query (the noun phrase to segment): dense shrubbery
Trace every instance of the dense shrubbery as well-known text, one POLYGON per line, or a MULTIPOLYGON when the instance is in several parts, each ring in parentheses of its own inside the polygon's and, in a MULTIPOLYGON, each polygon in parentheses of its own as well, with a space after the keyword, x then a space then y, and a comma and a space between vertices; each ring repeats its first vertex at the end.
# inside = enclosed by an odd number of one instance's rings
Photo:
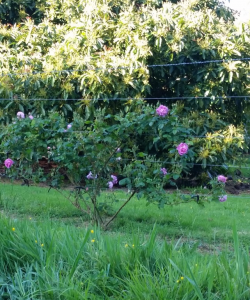
MULTIPOLYGON (((80 1, 79 5, 76 10, 74 6, 58 2, 42 0, 8 0, 2 0, 0 4, 0 19, 1 23, 14 25, 15 23, 19 23, 26 17, 32 17, 36 24, 41 22, 44 16, 44 12, 49 8, 53 8, 53 12, 56 17, 52 20, 56 24, 66 23, 65 17, 65 13, 67 9, 75 10, 70 12, 78 13, 78 14, 83 12, 82 2, 80 1)), ((223 3, 217 0, 207 0, 203 1, 199 0, 199 1, 193 3, 193 10, 199 10, 205 7, 209 8, 214 10, 217 16, 226 20, 234 20, 234 16, 231 9, 225 7, 223 3)), ((162 7, 163 3, 168 2, 165 0, 150 0, 126 1, 116 0, 107 3, 111 8, 114 13, 119 13, 124 4, 134 6, 134 9, 138 9, 142 6, 150 5, 156 8, 162 7)), ((169 2, 175 3, 179 1, 178 0, 173 0, 169 2)))
MULTIPOLYGON (((10 154, 14 159, 19 161, 20 166, 28 162, 33 164, 43 157, 47 157, 57 163, 59 167, 67 168, 67 173, 78 164, 86 164, 85 173, 91 164, 86 160, 87 156, 94 152, 94 158, 98 151, 108 150, 110 154, 117 148, 123 148, 123 160, 134 158, 133 147, 142 159, 147 155, 153 156, 157 159, 170 165, 165 166, 169 170, 175 170, 179 175, 184 171, 190 174, 198 161, 204 169, 210 163, 225 164, 229 161, 237 160, 244 149, 244 131, 242 127, 237 128, 233 126, 226 127, 224 131, 214 130, 213 134, 204 132, 201 136, 195 131, 193 121, 189 121, 185 118, 180 118, 178 114, 179 107, 177 106, 168 112, 168 116, 162 117, 156 114, 154 107, 137 102, 136 109, 132 108, 130 112, 113 115, 106 113, 105 109, 97 109, 95 119, 81 118, 78 114, 74 114, 74 121, 67 127, 64 118, 57 113, 50 114, 48 118, 30 118, 31 116, 24 118, 16 119, 13 123, 2 127, 1 142, 2 159, 10 154), (188 155, 185 164, 178 165, 178 158, 176 146, 182 142, 189 144, 188 155), (87 148, 88 143, 93 148, 87 148), (111 148, 107 150, 109 143, 111 148)), ((76 179, 71 180, 76 183, 82 176, 75 173, 76 179)), ((209 126, 214 127, 208 122, 212 120, 214 114, 210 114, 211 120, 207 120, 209 126)), ((198 116, 193 116, 194 120, 197 118, 195 125, 197 125, 198 116)), ((93 165, 91 169, 96 169, 93 165)))
MULTIPOLYGON (((236 124, 244 120, 242 114, 248 102, 225 98, 226 96, 247 95, 249 84, 249 63, 240 61, 209 64, 148 68, 148 64, 176 63, 220 59, 242 58, 250 55, 249 40, 249 29, 246 24, 240 31, 232 24, 233 14, 216 1, 180 2, 176 4, 160 1, 143 1, 136 3, 129 1, 46 1, 43 7, 44 18, 37 26, 32 19, 27 19, 22 23, 9 27, 4 25, 0 26, 0 67, 3 74, 14 73, 0 78, 0 97, 13 99, 13 101, 2 101, 1 106, 0 119, 5 122, 19 110, 29 111, 38 116, 48 114, 51 110, 61 112, 68 118, 72 118, 72 111, 76 110, 81 114, 85 113, 85 109, 94 109, 98 107, 107 107, 114 112, 130 104, 128 102, 108 101, 109 98, 116 99, 120 97, 127 99, 145 97, 192 97, 183 102, 185 109, 183 113, 197 110, 204 112, 208 109, 215 110, 231 123, 236 124), (79 101, 33 101, 28 99, 79 99, 79 101), (208 96, 207 101, 194 99, 198 96, 208 96), (215 99, 218 95, 226 99, 215 99), (98 97, 106 100, 97 102, 98 97)), ((172 105, 169 100, 167 106, 172 105)))
MULTIPOLYGON (((206 137, 193 139, 194 131, 185 120, 177 115, 178 107, 169 111, 166 107, 160 106, 161 110, 138 102, 135 108, 126 113, 113 114, 106 114, 105 109, 96 111, 96 116, 94 120, 84 119, 75 114, 73 122, 69 124, 57 113, 53 113, 47 118, 34 118, 30 116, 24 118, 21 112, 14 123, 2 127, 0 150, 2 154, 2 162, 8 157, 14 161, 13 165, 7 165, 10 169, 5 173, 12 178, 22 178, 27 181, 46 182, 54 188, 60 187, 66 178, 78 189, 77 197, 85 202, 83 212, 92 212, 92 204, 98 210, 98 197, 102 189, 111 188, 116 185, 125 186, 139 197, 144 197, 150 202, 157 203, 159 207, 172 203, 173 198, 167 196, 163 188, 167 183, 175 186, 177 178, 211 169, 210 165, 206 168, 207 163, 216 162, 216 164, 222 164, 233 158, 237 159, 241 154, 244 141, 241 128, 231 127, 223 133, 217 132, 224 138, 212 139, 210 134, 206 137), (39 166, 39 161, 44 157, 55 165, 48 174, 39 166)), ((213 192, 215 199, 223 195, 223 185, 212 181, 214 188, 213 192)), ((175 201, 180 201, 179 195, 175 201)), ((219 175, 213 172, 214 176, 219 175)), ((189 200, 184 196, 184 200, 189 200)))

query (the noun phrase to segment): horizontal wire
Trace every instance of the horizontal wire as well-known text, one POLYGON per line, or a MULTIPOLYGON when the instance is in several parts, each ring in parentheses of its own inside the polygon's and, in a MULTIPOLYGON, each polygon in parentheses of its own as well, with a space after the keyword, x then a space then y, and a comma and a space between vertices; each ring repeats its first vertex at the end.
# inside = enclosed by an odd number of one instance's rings
POLYGON ((148 68, 153 67, 168 67, 175 66, 192 65, 201 64, 218 63, 222 63, 234 61, 250 61, 250 58, 248 57, 246 58, 241 58, 223 59, 211 60, 203 61, 199 61, 187 62, 179 63, 161 64, 147 65, 148 68))
MULTIPOLYGON (((100 188, 101 191, 118 192, 124 192, 127 194, 132 192, 126 188, 123 187, 119 188, 113 188, 111 189, 107 187, 100 188), (128 191, 124 191, 125 188, 128 191)), ((208 194, 203 194, 200 192, 193 193, 185 192, 187 193, 183 192, 179 195, 184 196, 191 196, 191 197, 197 194, 198 195, 201 197, 202 196, 213 196, 208 194)), ((229 197, 232 198, 246 198, 250 200, 250 194, 245 196, 244 191, 245 190, 241 190, 241 191, 243 195, 240 194, 236 196, 230 194, 229 197)), ((84 187, 82 186, 79 188, 82 189, 86 194, 88 190, 94 190, 93 189, 95 188, 90 186, 85 185, 84 187), (88 189, 87 191, 86 188, 88 189)), ((165 190, 168 195, 169 193, 167 192, 171 191, 167 189, 163 189, 165 190)), ((198 201, 195 199, 189 199, 196 202, 198 201)), ((77 187, 73 187, 73 189, 77 189, 77 187)), ((69 191, 70 194, 73 191, 69 191)), ((125 202, 128 199, 124 199, 125 202)), ((124 200, 120 200, 118 201, 122 201, 124 200)))
MULTIPOLYGON (((206 194, 202 194, 201 192, 197 192, 197 190, 194 194, 194 190, 193 192, 183 192, 179 195, 184 196, 190 196, 191 198, 192 199, 188 199, 187 202, 190 202, 190 200, 196 202, 197 202, 197 199, 192 198, 192 196, 197 195, 201 196, 199 197, 205 196, 212 197, 212 195, 206 194)), ((101 191, 112 192, 126 192, 124 193, 129 194, 132 192, 125 187, 117 188, 116 187, 111 189, 107 187, 100 188, 101 191), (128 191, 124 191, 125 188, 128 191)), ((243 190, 239 190, 243 193, 241 194, 235 195, 229 194, 228 197, 233 198, 237 198, 237 199, 241 198, 248 199, 250 200, 250 194, 248 195, 245 194, 246 191, 243 190)), ((87 184, 83 187, 81 186, 80 188, 87 194, 88 189, 89 190, 93 190, 94 188, 95 187, 87 186, 87 184), (87 187, 87 190, 86 189, 87 187)), ((125 201, 128 199, 115 199, 121 201, 125 201)), ((164 189, 166 192, 167 195, 169 191, 168 189, 164 189)), ((77 190, 77 187, 72 188, 76 190, 77 190)), ((73 191, 69 191, 70 194, 73 191)), ((185 202, 182 203, 185 204, 185 202)), ((227 192, 226 190, 225 192, 227 192)))
POLYGON ((78 98, 68 99, 60 98, 56 99, 50 98, 29 98, 25 99, 17 98, 0 98, 0 101, 120 101, 141 100, 159 100, 157 101, 164 100, 201 100, 199 99, 212 100, 221 99, 223 100, 236 98, 234 99, 241 99, 245 100, 250 98, 250 95, 238 95, 234 96, 230 95, 231 96, 209 96, 211 97, 203 96, 186 96, 175 97, 177 96, 171 97, 161 97, 155 98, 157 97, 149 98, 151 97, 139 98, 128 97, 126 98, 78 98))
MULTIPOLYGON (((199 138, 213 139, 217 138, 226 139, 240 139, 240 137, 230 137, 222 135, 213 136, 197 135, 189 135, 187 139, 190 138, 196 139, 199 138)), ((46 129, 41 129, 47 132, 62 133, 86 133, 86 130, 78 130, 64 129, 64 131, 60 131, 63 129, 54 130, 46 129)), ((140 133, 142 134, 136 133, 131 133, 131 135, 137 134, 136 135, 139 137, 143 135, 143 136, 154 137, 159 137, 163 138, 165 137, 161 134, 158 134, 154 132, 152 133, 140 133)), ((250 136, 244 136, 241 138, 246 139, 250 139, 250 136)), ((208 133, 211 134, 215 134, 213 133, 208 133)))
MULTIPOLYGON (((170 162, 149 160, 131 159, 126 159, 121 158, 120 162, 124 160, 125 161, 140 161, 145 162, 158 163, 162 163, 164 165, 168 164, 171 165, 179 165, 178 163, 174 162, 170 162)), ((224 165, 206 164, 205 167, 222 167, 226 169, 231 168, 248 169, 250 169, 250 167, 236 166, 227 166, 225 163, 224 165)), ((199 166, 204 166, 203 164, 199 164, 190 162, 191 163, 186 163, 186 165, 199 166)))
MULTIPOLYGON (((210 140, 217 138, 223 139, 227 139, 227 138, 231 140, 232 139, 240 139, 240 137, 230 137, 221 135, 215 136, 195 136, 189 135, 187 139, 191 138, 195 139, 199 138, 203 138, 212 139, 210 140)), ((43 129, 44 131, 49 132, 66 133, 86 133, 86 131, 82 130, 76 130, 78 131, 72 130, 66 130, 62 132, 63 131, 57 130, 51 130, 43 129)), ((164 134, 162 135, 160 135, 156 133, 149 134, 147 133, 142 133, 140 134, 136 133, 136 135, 138 135, 138 137, 144 136, 153 137, 159 137, 164 138, 164 134)), ((243 136, 242 139, 250 139, 250 136, 243 136)), ((135 133, 131 133, 131 135, 134 135, 135 133)), ((212 134, 214 133, 209 133, 212 134)))
MULTIPOLYGON (((105 70, 109 71, 110 70, 119 70, 128 69, 137 70, 143 68, 147 68, 166 67, 192 65, 199 65, 213 63, 224 63, 234 61, 250 61, 249 57, 245 58, 241 58, 221 59, 213 60, 201 61, 197 61, 187 62, 177 63, 155 64, 136 67, 126 66, 116 67, 101 67, 103 68, 98 67, 94 68, 90 67, 86 67, 85 69, 67 69, 59 70, 41 71, 23 72, 13 72, 5 73, 3 71, 0 77, 10 76, 21 75, 31 76, 29 75, 44 74, 52 74, 61 73, 82 72, 90 70, 94 71, 105 70)), ((32 67, 32 65, 28 65, 28 67, 32 67)))
MULTIPOLYGON (((250 194, 246 196, 244 195, 243 196, 240 194, 239 194, 236 196, 229 195, 230 198, 238 198, 236 199, 242 198, 250 200, 250 194)), ((243 193, 244 194, 244 191, 243 190, 239 190, 243 193)))
MULTIPOLYGON (((116 160, 118 164, 119 163, 129 161, 145 163, 148 162, 156 164, 162 164, 162 166, 167 165, 179 165, 179 163, 177 162, 168 162, 160 160, 154 160, 146 159, 134 158, 130 159, 126 158, 122 158, 120 155, 119 160, 117 158, 119 157, 114 157, 114 160, 116 160)), ((207 165, 197 163, 187 162, 186 165, 196 166, 213 167, 222 167, 225 169, 233 168, 242 169, 250 169, 250 165, 249 167, 239 166, 235 166, 233 165, 229 166, 226 164, 205 164, 207 165)), ((83 155, 82 158, 91 157, 90 155, 83 155)), ((52 152, 53 154, 54 149, 50 149, 49 153, 50 152, 52 152)), ((121 152, 117 152, 119 153, 123 154, 121 152)), ((51 160, 52 163, 54 161, 52 160, 51 160)), ((50 160, 48 158, 49 162, 50 160)), ((55 162, 54 162, 55 164, 57 163, 55 162)))
MULTIPOLYGON (((113 188, 111 189, 107 187, 100 188, 101 191, 105 191, 110 193, 113 192, 122 192, 126 194, 130 194, 132 192, 131 191, 124 187, 118 188, 113 188), (126 191, 123 190, 126 189, 126 191)), ((243 193, 241 194, 235 195, 229 194, 228 197, 230 198, 234 198, 238 199, 240 198, 249 199, 250 201, 250 194, 248 195, 246 195, 246 191, 242 190, 239 190, 243 193)), ((203 194, 202 193, 193 191, 193 193, 189 192, 191 193, 186 192, 186 193, 183 192, 179 195, 184 196, 189 196, 191 197, 195 195, 199 195, 200 197, 205 196, 211 196, 213 195, 203 194)), ((87 195, 87 191, 89 190, 93 190, 95 188, 90 186, 84 185, 86 186, 80 186, 81 191, 82 189, 87 195)), ((164 189, 166 192, 166 194, 171 194, 171 190, 165 189, 164 189)), ((195 202, 197 202, 197 200, 193 198, 187 200, 187 203, 191 201, 188 200, 191 200, 195 202)), ((117 199, 115 200, 121 201, 125 201, 128 199, 117 199)), ((76 187, 72 187, 73 190, 77 190, 78 189, 77 185, 76 187)), ((72 193, 72 189, 71 191, 68 191, 68 193, 72 193)), ((68 190, 61 190, 64 192, 68 190)), ((185 204, 185 202, 184 202, 180 204, 185 204)), ((57 189, 56 187, 53 189, 57 189)), ((47 187, 50 188, 50 186, 47 187)))

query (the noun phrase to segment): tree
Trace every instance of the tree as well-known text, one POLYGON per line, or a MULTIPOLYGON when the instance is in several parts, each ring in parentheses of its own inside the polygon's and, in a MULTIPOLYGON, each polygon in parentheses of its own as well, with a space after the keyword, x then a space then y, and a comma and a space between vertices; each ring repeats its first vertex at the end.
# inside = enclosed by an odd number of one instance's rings
MULTIPOLYGON (((188 114, 198 110, 204 112, 216 109, 228 123, 239 124, 243 119, 243 112, 248 109, 248 102, 226 97, 248 95, 249 78, 248 73, 248 62, 239 59, 250 56, 249 41, 249 27, 244 25, 240 32, 232 23, 234 16, 231 10, 214 0, 172 3, 163 1, 149 0, 134 3, 130 1, 58 1, 50 0, 40 5, 44 18, 38 25, 33 19, 27 19, 20 24, 9 27, 5 25, 0 26, 1 34, 0 65, 3 75, 0 80, 0 96, 12 101, 1 101, 1 120, 7 122, 19 110, 45 116, 51 110, 62 112, 68 119, 72 118, 72 113, 76 110, 81 113, 92 114, 97 107, 108 107, 111 111, 120 109, 130 105, 127 101, 111 101, 119 98, 128 99, 150 97, 157 98, 168 97, 189 97, 182 102, 185 108, 183 114, 188 114), (210 63, 149 68, 148 65, 188 63, 197 61, 201 62, 210 60, 225 60, 225 63, 210 63), (53 101, 35 101, 31 99, 52 99, 53 101), (208 99, 195 99, 195 97, 208 97, 208 99), (239 61, 229 61, 238 57, 239 61), (75 101, 66 99, 80 99, 75 101)), ((166 102, 170 107, 176 100, 166 102)))

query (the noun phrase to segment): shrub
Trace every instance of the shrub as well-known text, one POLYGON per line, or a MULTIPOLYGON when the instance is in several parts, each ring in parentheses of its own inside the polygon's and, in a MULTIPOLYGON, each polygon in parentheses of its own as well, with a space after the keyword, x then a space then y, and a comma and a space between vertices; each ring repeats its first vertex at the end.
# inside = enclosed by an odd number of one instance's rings
MULTIPOLYGON (((180 201, 179 194, 174 200, 165 193, 164 186, 168 183, 175 185, 175 180, 179 178, 184 172, 188 173, 192 168, 197 156, 191 139, 192 129, 184 127, 174 109, 163 115, 159 115, 155 108, 138 102, 136 111, 113 115, 105 113, 105 109, 99 109, 93 120, 84 119, 75 114, 72 124, 65 124, 64 119, 57 113, 52 114, 47 118, 18 118, 14 123, 4 127, 1 136, 0 151, 15 162, 5 173, 12 178, 23 178, 27 184, 30 180, 37 182, 46 182, 53 188, 60 188, 64 182, 66 177, 74 187, 74 200, 69 199, 75 206, 92 217, 95 222, 103 223, 99 209, 105 203, 99 203, 99 197, 102 190, 109 188, 111 191, 114 186, 126 186, 131 192, 127 200, 121 208, 136 194, 138 198, 144 197, 150 202, 155 203, 160 207, 180 201), (39 161, 44 158, 53 163, 53 169, 47 174, 39 165, 39 161), (148 147, 143 146, 143 152, 141 141, 145 134, 148 147), (151 153, 153 148, 161 152, 161 155, 151 153)), ((224 195, 223 184, 218 184, 214 191, 217 197, 224 195)), ((190 197, 183 197, 184 201, 190 201, 190 197)))

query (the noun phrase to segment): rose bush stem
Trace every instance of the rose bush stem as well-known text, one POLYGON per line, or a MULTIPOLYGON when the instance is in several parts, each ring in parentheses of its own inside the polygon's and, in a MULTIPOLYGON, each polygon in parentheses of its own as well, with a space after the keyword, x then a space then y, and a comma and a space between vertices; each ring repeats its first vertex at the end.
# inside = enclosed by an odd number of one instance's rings
POLYGON ((119 213, 124 207, 132 198, 135 194, 136 193, 135 189, 126 201, 118 210, 111 218, 104 226, 105 231, 106 230, 109 224, 116 218, 119 213))

